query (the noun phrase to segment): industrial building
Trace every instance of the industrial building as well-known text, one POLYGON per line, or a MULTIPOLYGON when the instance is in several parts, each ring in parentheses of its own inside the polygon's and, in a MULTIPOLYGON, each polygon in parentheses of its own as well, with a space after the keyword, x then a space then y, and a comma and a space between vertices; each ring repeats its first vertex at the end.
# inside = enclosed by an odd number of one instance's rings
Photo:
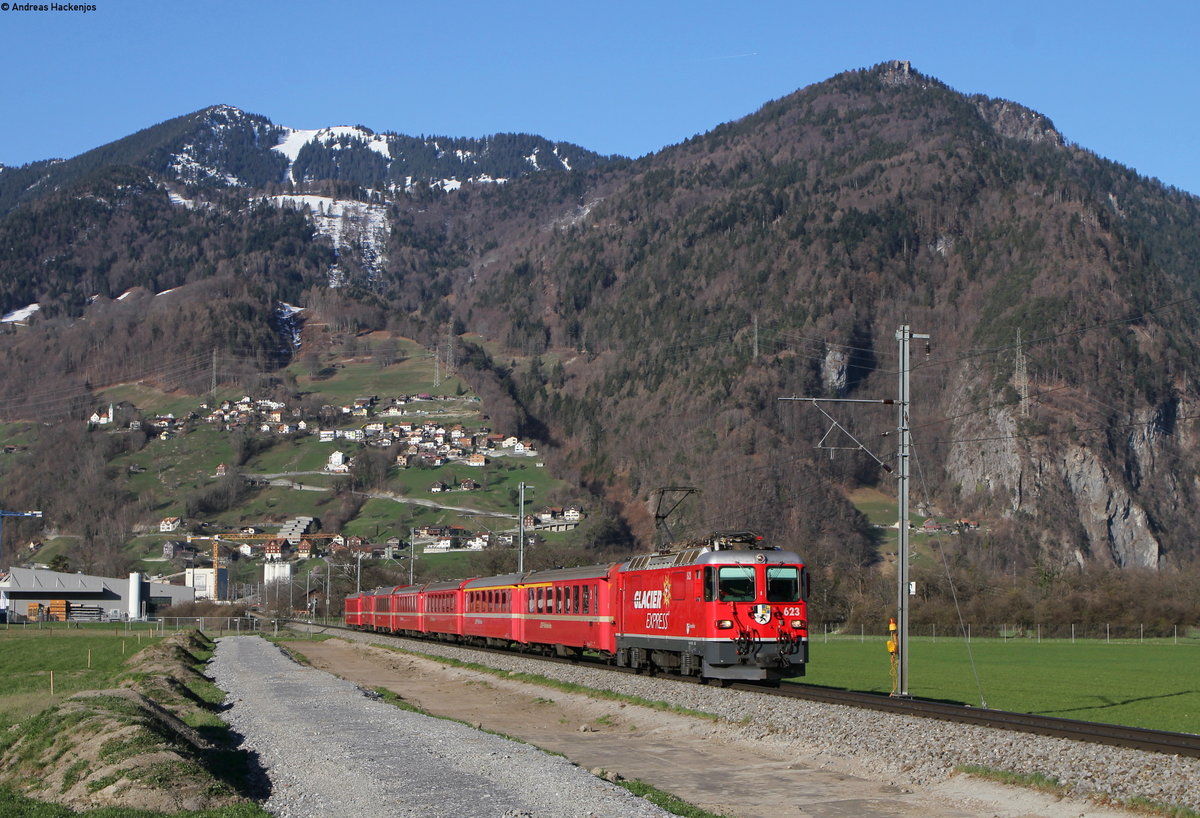
POLYGON ((108 621, 145 619, 172 605, 194 601, 197 593, 193 587, 148 581, 141 573, 132 573, 126 578, 109 578, 45 570, 13 567, 6 573, 0 572, 0 617, 10 622, 37 621, 108 621))

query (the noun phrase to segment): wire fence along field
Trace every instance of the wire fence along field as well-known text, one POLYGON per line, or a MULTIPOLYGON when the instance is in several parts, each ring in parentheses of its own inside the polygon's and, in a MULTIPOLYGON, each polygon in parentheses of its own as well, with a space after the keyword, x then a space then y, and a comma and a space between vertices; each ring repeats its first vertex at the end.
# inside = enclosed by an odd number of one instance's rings
MULTIPOLYGON (((1044 640, 1127 642, 1167 641, 1182 644, 1190 643, 1200 645, 1200 624, 1186 625, 1156 623, 1152 624, 1080 623, 1055 624, 1050 623, 1018 624, 966 623, 961 626, 952 626, 932 624, 910 625, 909 636, 911 640, 963 640, 970 641, 985 639, 1039 641, 1044 640)), ((809 639, 850 638, 885 640, 890 637, 885 624, 874 628, 861 625, 847 626, 842 623, 825 623, 811 622, 809 639)))
POLYGON ((142 620, 127 620, 108 622, 66 621, 10 621, 0 625, 0 638, 15 636, 23 632, 27 635, 113 635, 140 634, 159 636, 186 630, 199 630, 212 637, 232 634, 257 632, 269 627, 271 623, 255 617, 232 617, 205 616, 201 617, 165 617, 142 620))
MULTIPOLYGON (((1200 734, 1200 627, 1169 629, 1166 636, 1149 636, 1148 629, 1137 626, 1075 625, 1073 638, 1070 625, 1046 628, 988 624, 946 630, 929 626, 910 629, 908 689, 913 697, 1004 710, 1180 732, 1200 734), (1049 631, 1066 636, 1050 638, 1049 631)), ((887 649, 885 632, 834 628, 815 624, 811 631, 808 675, 795 681, 822 686, 886 694, 895 692, 894 660, 887 649)))

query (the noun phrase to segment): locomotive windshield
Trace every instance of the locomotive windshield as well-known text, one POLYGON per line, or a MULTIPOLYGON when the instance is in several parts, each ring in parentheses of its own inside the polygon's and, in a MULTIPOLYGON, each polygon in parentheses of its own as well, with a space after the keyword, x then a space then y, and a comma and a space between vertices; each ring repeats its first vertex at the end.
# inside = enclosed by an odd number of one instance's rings
POLYGON ((802 600, 800 570, 793 566, 768 566, 766 570, 767 596, 767 602, 796 602, 802 600))
POLYGON ((720 566, 718 573, 718 599, 722 601, 738 602, 743 601, 754 601, 756 597, 755 578, 755 570, 753 566, 748 565, 720 566))

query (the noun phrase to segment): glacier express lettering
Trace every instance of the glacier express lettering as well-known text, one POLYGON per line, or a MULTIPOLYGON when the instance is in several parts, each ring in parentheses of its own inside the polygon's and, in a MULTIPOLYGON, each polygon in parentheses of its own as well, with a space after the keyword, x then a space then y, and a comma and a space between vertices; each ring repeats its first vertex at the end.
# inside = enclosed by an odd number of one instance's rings
POLYGON ((655 613, 648 613, 646 616, 646 621, 645 625, 646 629, 659 629, 664 630, 668 629, 668 622, 669 614, 665 612, 659 612, 655 613))
POLYGON ((633 605, 634 609, 658 609, 662 608, 663 590, 649 590, 647 591, 635 591, 633 597, 633 605))

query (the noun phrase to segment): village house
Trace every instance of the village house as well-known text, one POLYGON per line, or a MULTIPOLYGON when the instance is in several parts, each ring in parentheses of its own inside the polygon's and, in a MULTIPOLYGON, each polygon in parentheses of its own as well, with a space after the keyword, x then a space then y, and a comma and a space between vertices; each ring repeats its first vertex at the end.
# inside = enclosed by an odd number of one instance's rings
POLYGON ((335 473, 347 473, 349 472, 352 459, 348 458, 342 451, 335 451, 329 457, 324 469, 326 472, 335 473))
POLYGON ((166 533, 173 532, 179 530, 183 521, 178 517, 169 517, 161 520, 160 525, 160 533, 166 533))
POLYGON ((265 545, 263 551, 264 560, 269 561, 276 561, 283 560, 288 554, 290 550, 290 546, 286 539, 278 538, 268 541, 265 545))

